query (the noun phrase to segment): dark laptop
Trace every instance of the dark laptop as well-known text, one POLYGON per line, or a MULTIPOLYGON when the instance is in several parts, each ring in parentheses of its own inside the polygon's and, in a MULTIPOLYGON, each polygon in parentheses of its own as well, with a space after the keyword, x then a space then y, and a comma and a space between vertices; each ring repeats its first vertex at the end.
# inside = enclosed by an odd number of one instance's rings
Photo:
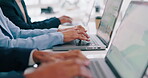
POLYGON ((91 62, 89 68, 90 69, 93 76, 93 78, 148 78, 147 65, 148 67, 148 21, 147 23, 148 17, 148 2, 144 2, 132 1, 129 6, 124 17, 115 37, 107 54, 105 58, 106 59, 93 58, 95 59, 90 59, 91 62))
POLYGON ((69 50, 73 49, 88 50, 86 51, 91 50, 103 50, 107 48, 109 44, 111 38, 112 32, 116 23, 116 21, 118 17, 118 16, 122 3, 123 0, 108 0, 106 4, 106 5, 103 16, 102 17, 100 25, 98 29, 97 30, 97 34, 89 35, 90 37, 90 42, 85 41, 75 40, 71 42, 66 43, 62 45, 58 45, 53 47, 53 50, 69 50))

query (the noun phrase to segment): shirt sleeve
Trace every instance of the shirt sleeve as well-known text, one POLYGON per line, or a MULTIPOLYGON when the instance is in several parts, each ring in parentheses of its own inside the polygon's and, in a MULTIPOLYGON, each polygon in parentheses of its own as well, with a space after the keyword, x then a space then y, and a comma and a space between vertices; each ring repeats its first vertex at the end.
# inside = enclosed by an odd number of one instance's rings
POLYGON ((59 32, 55 32, 58 30, 56 29, 46 29, 42 30, 38 29, 34 30, 22 30, 16 26, 8 19, 3 15, 2 11, 0 11, 1 15, 1 17, 0 15, 2 22, 6 25, 4 25, 7 29, 9 33, 9 35, 13 38, 11 38, 7 35, 4 33, 3 34, 3 30, 0 29, 0 46, 12 48, 16 47, 21 48, 35 48, 39 49, 39 50, 52 48, 55 45, 61 44, 65 43, 62 41, 64 41, 64 37, 63 33, 59 32))
POLYGON ((17 73, 19 72, 11 71, 9 72, 0 72, 0 78, 26 78, 22 75, 24 74, 17 73))
POLYGON ((31 65, 34 65, 35 63, 33 59, 33 54, 36 49, 35 49, 31 51, 29 59, 29 64, 28 62, 29 66, 31 65))

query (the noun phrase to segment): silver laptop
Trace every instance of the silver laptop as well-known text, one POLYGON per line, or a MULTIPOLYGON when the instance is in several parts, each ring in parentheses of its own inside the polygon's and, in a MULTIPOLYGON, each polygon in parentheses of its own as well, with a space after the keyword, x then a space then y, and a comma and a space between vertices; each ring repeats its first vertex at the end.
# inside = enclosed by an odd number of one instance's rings
POLYGON ((108 0, 106 4, 106 5, 103 16, 102 17, 100 25, 98 29, 97 30, 97 34, 89 35, 90 37, 90 42, 85 41, 75 40, 71 42, 66 43, 63 45, 58 45, 53 47, 53 50, 70 50, 74 49, 87 50, 87 51, 92 50, 103 50, 107 48, 109 44, 111 38, 112 32, 116 23, 116 21, 118 17, 119 13, 123 0, 108 0))
POLYGON ((148 15, 148 2, 142 2, 132 1, 130 4, 125 16, 123 20, 112 43, 107 55, 106 56, 104 60, 103 58, 97 59, 98 58, 90 59, 91 62, 89 68, 93 76, 93 78, 148 78, 148 69, 147 71, 148 63, 148 21, 147 23, 148 18, 147 13, 148 15))

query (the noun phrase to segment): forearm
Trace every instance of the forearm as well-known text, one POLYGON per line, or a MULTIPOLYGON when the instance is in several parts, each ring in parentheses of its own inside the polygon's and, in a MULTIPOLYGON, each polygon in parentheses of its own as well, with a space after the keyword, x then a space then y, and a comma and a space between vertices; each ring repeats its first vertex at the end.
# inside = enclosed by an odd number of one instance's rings
POLYGON ((5 21, 6 21, 7 25, 5 26, 8 26, 9 29, 12 29, 10 30, 13 35, 14 38, 18 38, 16 37, 23 38, 33 37, 37 36, 49 33, 52 33, 57 32, 58 29, 57 28, 47 29, 42 29, 28 30, 22 30, 18 27, 13 24, 9 19, 4 16, 2 16, 5 21))
POLYGON ((11 72, 0 72, 0 78, 26 78, 21 74, 20 73, 13 71, 9 71, 11 72))
POLYGON ((32 50, 33 49, 29 49, 15 48, 7 48, 1 47, 0 50, 1 54, 0 52, 0 59, 1 57, 0 62, 1 60, 0 65, 0 72, 5 72, 15 70, 22 70, 26 69, 27 66, 28 68, 28 62, 30 54, 32 50))
MULTIPOLYGON (((58 29, 57 28, 53 28, 51 29, 41 29, 27 30, 21 30, 19 36, 21 38, 33 37, 46 34, 50 33, 54 33, 58 31, 58 29)), ((19 32, 18 31, 18 33, 19 33, 19 32)))
MULTIPOLYGON (((28 29, 26 30, 31 29, 47 29, 54 28, 58 28, 60 24, 60 22, 58 18, 53 18, 47 19, 43 21, 41 21, 33 22, 33 23, 29 20, 28 19, 29 23, 24 22, 23 20, 17 18, 20 18, 18 15, 17 17, 13 17, 17 19, 14 20, 15 19, 11 19, 14 21, 12 22, 16 24, 14 25, 16 25, 21 29, 28 29)), ((28 18, 29 18, 29 17, 28 16, 28 18)))
POLYGON ((23 38, 10 39, 7 35, 6 37, 0 30, 0 46, 8 47, 11 48, 15 47, 24 48, 32 48, 45 49, 50 48, 55 45, 59 44, 63 44, 63 34, 59 32, 55 33, 50 33, 43 35, 35 37, 30 37, 25 39, 23 38))
POLYGON ((34 22, 29 25, 40 26, 40 29, 43 29, 48 28, 46 29, 54 28, 58 28, 61 23, 59 19, 55 17, 51 18, 41 21, 34 22))

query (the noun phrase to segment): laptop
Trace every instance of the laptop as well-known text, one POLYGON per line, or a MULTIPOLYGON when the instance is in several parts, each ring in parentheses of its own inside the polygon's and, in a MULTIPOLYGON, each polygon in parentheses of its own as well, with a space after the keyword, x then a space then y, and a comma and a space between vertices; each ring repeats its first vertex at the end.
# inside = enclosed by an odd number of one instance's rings
POLYGON ((97 50, 105 50, 108 46, 111 38, 112 32, 116 23, 116 21, 118 17, 119 13, 123 0, 117 0, 111 1, 113 0, 109 0, 106 2, 106 6, 101 20, 99 28, 97 29, 97 33, 95 34, 89 34, 90 38, 90 42, 84 41, 76 40, 66 43, 62 45, 53 46, 53 50, 57 51, 60 50, 58 51, 66 50, 79 49, 84 51, 97 50))
POLYGON ((148 78, 148 68, 147 70, 148 64, 148 25, 147 27, 148 23, 147 21, 148 19, 147 13, 148 15, 148 2, 146 2, 132 1, 129 6, 124 17, 120 26, 117 31, 117 33, 114 38, 110 48, 109 49, 105 58, 98 58, 90 59, 91 63, 90 62, 89 68, 92 74, 93 78, 148 78))

